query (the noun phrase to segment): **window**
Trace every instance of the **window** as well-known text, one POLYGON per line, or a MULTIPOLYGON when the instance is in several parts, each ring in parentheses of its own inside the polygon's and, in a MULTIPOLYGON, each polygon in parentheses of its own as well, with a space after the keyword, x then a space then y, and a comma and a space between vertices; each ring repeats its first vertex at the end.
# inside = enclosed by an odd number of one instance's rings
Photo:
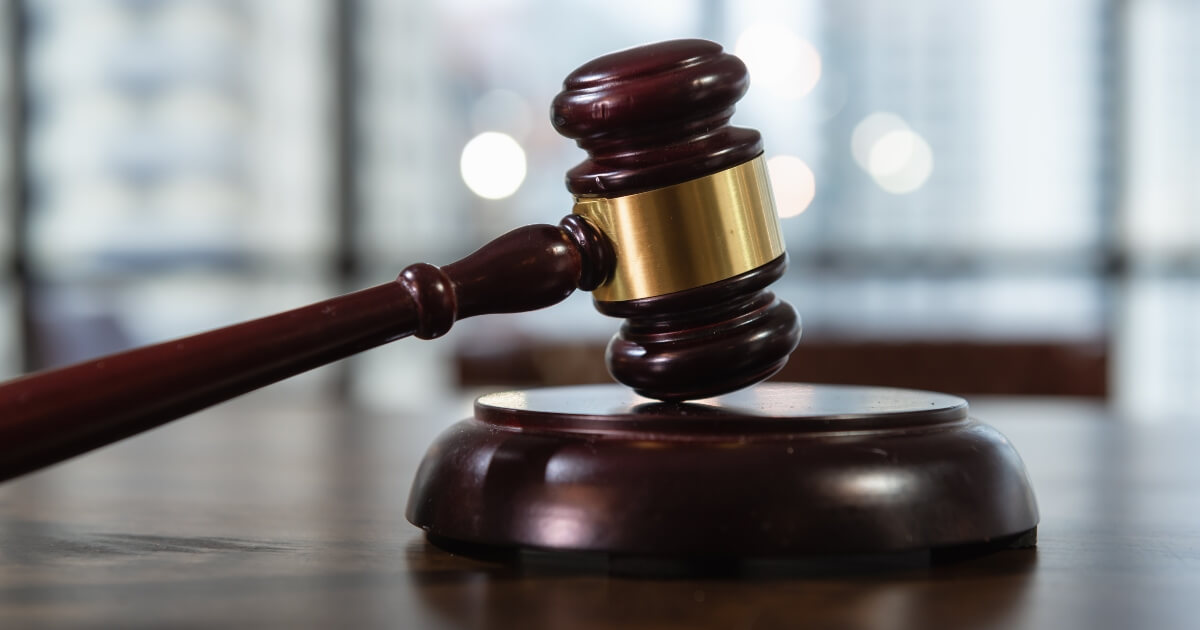
MULTIPOLYGON (((733 120, 762 130, 772 168, 789 173, 781 199, 792 266, 777 290, 802 312, 807 339, 1047 341, 1093 345, 1113 356, 1112 393, 1121 404, 1182 409, 1200 402, 1194 384, 1200 377, 1200 142, 1198 46, 1200 7, 1178 0, 1032 2, 695 0, 569 4, 540 0, 492 2, 101 0, 82 10, 67 1, 24 3, 25 26, 8 45, 20 74, 9 81, 26 103, 25 126, 7 133, 22 163, 5 164, 0 186, 24 185, 29 206, 0 217, 24 233, 16 258, 27 258, 39 357, 52 362, 159 339, 293 306, 345 289, 386 281, 411 262, 447 263, 518 224, 556 221, 571 208, 561 177, 583 154, 551 129, 544 113, 566 74, 588 58, 623 47, 673 37, 710 37, 743 56, 752 71, 752 87, 733 120)), ((453 340, 372 351, 357 360, 352 391, 368 400, 413 405, 450 387, 453 340)), ((585 294, 550 311, 457 324, 458 343, 510 344, 521 336, 604 339, 618 324, 594 312, 585 294)), ((0 351, 12 358, 20 341, 21 299, 0 300, 0 351)))

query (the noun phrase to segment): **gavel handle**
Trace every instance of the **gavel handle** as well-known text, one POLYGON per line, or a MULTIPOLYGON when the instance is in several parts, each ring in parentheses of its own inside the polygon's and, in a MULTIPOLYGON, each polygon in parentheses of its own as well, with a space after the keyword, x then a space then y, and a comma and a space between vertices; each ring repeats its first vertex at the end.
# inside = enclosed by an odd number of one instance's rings
POLYGON ((547 307, 564 299, 577 288, 593 289, 608 275, 612 251, 589 225, 576 217, 567 217, 559 227, 547 225, 526 226, 505 234, 467 258, 441 268, 419 263, 406 268, 395 281, 279 314, 187 337, 30 375, 0 385, 0 480, 9 479, 119 440, 266 385, 353 354, 410 335, 428 339, 443 335, 457 319, 488 313, 517 312, 547 307))

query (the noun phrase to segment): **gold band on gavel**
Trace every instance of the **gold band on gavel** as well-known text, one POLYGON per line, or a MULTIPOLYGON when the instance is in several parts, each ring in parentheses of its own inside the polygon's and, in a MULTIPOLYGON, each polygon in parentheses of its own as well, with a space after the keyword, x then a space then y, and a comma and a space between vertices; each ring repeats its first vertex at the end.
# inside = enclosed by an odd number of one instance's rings
POLYGON ((609 239, 615 251, 616 263, 613 278, 593 291, 595 299, 602 301, 623 301, 657 296, 697 287, 730 278, 761 266, 784 254, 785 248, 762 155, 745 163, 704 177, 663 188, 617 198, 577 197, 572 213, 584 217, 609 239))

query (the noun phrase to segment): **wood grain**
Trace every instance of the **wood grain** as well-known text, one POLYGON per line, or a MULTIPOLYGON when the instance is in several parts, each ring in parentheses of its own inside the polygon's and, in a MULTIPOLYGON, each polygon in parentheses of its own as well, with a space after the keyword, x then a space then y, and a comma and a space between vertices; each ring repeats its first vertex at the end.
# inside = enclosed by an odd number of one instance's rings
POLYGON ((431 547, 401 515, 418 458, 437 432, 469 412, 466 400, 419 416, 357 415, 344 409, 273 399, 268 391, 0 488, 0 627, 86 628, 181 626, 479 628, 1046 628, 1065 629, 1194 628, 1195 595, 1200 589, 1200 465, 1192 454, 1200 435, 1200 418, 1115 417, 1101 404, 1063 399, 972 399, 975 414, 1004 431, 1021 451, 1043 508, 1039 547, 931 567, 918 558, 850 559, 835 565, 756 566, 732 575, 645 577, 615 575, 601 562, 573 565, 533 556, 516 565, 461 558, 431 547))

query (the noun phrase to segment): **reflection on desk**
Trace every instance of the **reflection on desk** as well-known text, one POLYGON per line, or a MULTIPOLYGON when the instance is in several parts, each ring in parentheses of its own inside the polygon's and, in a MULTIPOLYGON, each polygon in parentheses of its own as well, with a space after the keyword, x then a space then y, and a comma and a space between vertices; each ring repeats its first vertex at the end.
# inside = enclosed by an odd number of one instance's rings
POLYGON ((0 488, 0 625, 110 628, 171 625, 284 627, 533 628, 759 628, 827 627, 1189 628, 1200 591, 1200 464, 1192 455, 1200 424, 1182 419, 1114 418, 1098 403, 1064 399, 974 399, 975 413, 1007 434, 1025 458, 1043 511, 1039 547, 930 566, 910 558, 850 559, 838 564, 765 562, 714 575, 631 576, 599 560, 565 563, 530 555, 517 565, 455 556, 432 546, 402 517, 407 494, 419 457, 438 431, 469 411, 462 401, 417 417, 361 413, 335 408, 304 408, 274 400, 267 390, 0 488))

